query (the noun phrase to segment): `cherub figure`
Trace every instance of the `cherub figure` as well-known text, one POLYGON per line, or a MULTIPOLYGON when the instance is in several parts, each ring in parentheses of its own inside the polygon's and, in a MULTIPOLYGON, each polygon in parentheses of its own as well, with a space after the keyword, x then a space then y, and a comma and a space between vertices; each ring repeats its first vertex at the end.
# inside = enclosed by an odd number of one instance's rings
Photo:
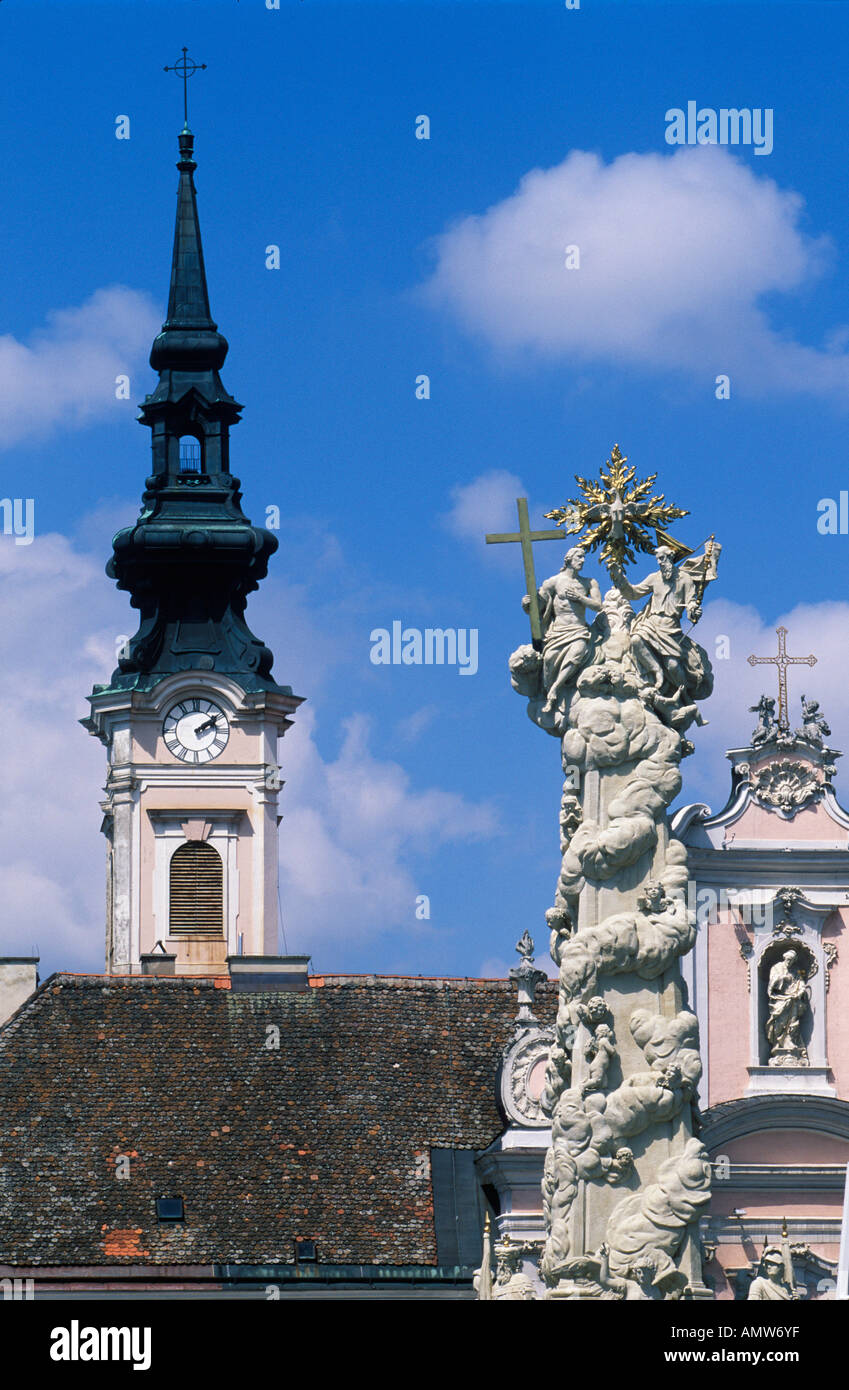
POLYGON ((663 884, 658 880, 649 880, 637 898, 637 908, 646 915, 659 915, 673 905, 671 900, 667 895, 663 884))
POLYGON ((611 1066, 617 1055, 613 1032, 610 1026, 600 1022, 584 1047, 584 1057, 588 1064, 587 1076, 582 1085, 582 1095, 585 1097, 594 1092, 604 1091, 607 1085, 608 1074, 611 1066))
POLYGON ((825 739, 831 736, 831 730, 819 709, 819 702, 813 699, 808 701, 803 693, 801 700, 802 706, 803 728, 797 732, 817 747, 822 747, 825 739))
POLYGON ((749 708, 749 712, 756 713, 759 718, 758 724, 751 737, 750 743, 752 747, 757 747, 770 741, 778 731, 775 719, 775 700, 762 694, 757 704, 749 708))

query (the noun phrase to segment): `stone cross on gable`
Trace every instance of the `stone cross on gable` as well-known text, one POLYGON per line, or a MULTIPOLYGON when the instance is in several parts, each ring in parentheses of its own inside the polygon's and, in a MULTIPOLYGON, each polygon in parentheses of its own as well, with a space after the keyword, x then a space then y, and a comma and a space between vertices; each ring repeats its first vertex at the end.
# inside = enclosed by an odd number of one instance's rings
POLYGON ((789 725, 787 682, 787 665, 806 664, 812 667, 817 663, 817 658, 812 655, 805 657, 791 657, 786 652, 787 629, 782 626, 776 630, 778 638, 778 652, 776 656, 767 658, 749 655, 748 662, 751 666, 759 664, 775 664, 778 668, 778 685, 779 689, 777 723, 779 728, 786 731, 789 725))

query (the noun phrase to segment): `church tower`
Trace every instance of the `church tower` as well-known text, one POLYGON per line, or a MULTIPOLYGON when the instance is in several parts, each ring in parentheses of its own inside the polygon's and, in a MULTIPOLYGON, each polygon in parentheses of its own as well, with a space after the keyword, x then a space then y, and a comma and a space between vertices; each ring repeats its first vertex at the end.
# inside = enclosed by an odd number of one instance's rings
POLYGON ((149 355, 160 382, 140 407, 140 422, 152 431, 152 463, 137 523, 116 533, 107 572, 141 615, 138 631, 124 646, 109 684, 95 685, 84 726, 107 746, 108 766, 103 828, 107 841, 106 971, 126 975, 172 966, 178 974, 225 974, 228 956, 273 956, 278 949, 278 742, 301 700, 271 677, 272 654, 245 622, 246 599, 264 577, 278 541, 268 530, 252 525, 241 510, 240 480, 230 472, 229 433, 243 408, 226 390, 219 374, 229 349, 210 313, 194 183, 193 135, 186 124, 179 136, 177 211, 167 317, 149 355))

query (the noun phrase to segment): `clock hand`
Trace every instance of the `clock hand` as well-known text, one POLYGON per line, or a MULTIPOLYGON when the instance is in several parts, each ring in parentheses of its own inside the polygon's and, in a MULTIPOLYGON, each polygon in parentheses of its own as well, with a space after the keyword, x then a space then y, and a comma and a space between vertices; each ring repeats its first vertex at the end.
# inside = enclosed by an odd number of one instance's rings
POLYGON ((194 731, 195 735, 197 736, 216 726, 217 721, 216 716, 212 716, 203 723, 197 726, 194 731))

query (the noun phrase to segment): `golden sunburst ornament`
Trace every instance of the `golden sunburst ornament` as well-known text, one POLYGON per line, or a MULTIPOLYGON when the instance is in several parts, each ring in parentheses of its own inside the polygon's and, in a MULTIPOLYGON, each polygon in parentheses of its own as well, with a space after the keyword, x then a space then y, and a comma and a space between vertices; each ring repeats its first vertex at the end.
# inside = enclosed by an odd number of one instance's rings
POLYGON ((635 550, 650 554, 661 544, 669 546, 676 561, 692 553, 689 548, 667 534, 664 528, 672 522, 689 514, 687 510, 665 502, 663 493, 650 495, 658 474, 635 482, 635 468, 627 466, 627 456, 622 455, 618 444, 614 444, 609 460, 600 469, 600 481, 595 482, 576 475, 576 481, 584 495, 582 499, 573 500, 545 514, 570 535, 580 536, 580 545, 591 552, 601 545, 601 558, 609 570, 635 561, 635 550))

